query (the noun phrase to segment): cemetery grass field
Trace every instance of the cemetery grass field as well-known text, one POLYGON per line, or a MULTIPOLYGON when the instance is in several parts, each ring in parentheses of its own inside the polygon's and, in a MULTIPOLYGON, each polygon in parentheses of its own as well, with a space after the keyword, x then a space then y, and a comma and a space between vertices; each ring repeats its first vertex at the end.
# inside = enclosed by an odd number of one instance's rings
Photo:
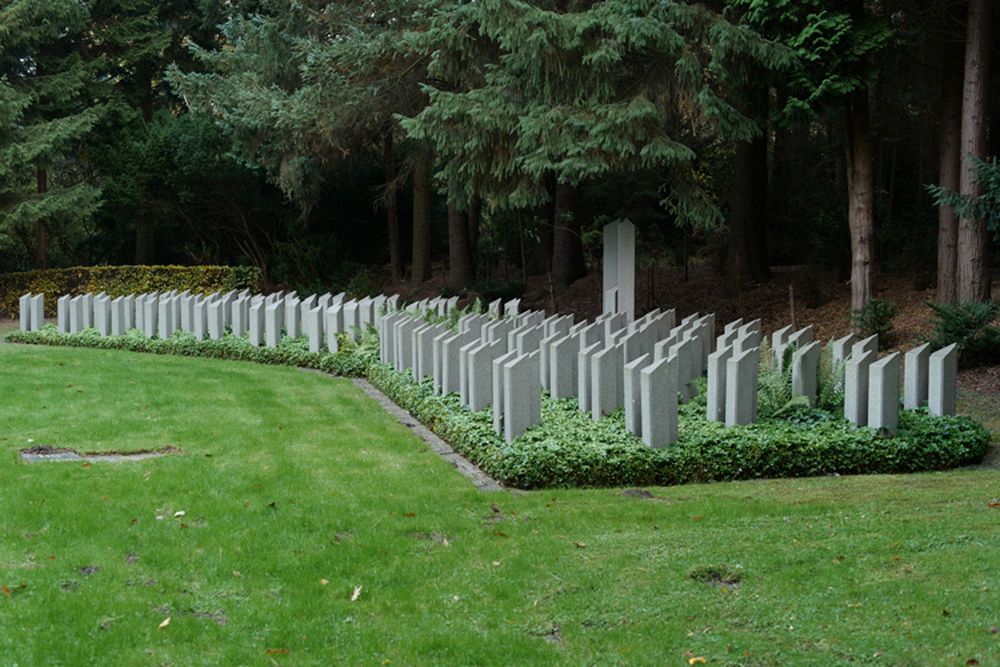
POLYGON ((661 488, 481 493, 349 381, 287 368, 210 360, 3 344, 0 348, 0 507, 0 653, 3 664, 252 665, 581 664, 719 665, 836 664, 1000 665, 1000 471, 987 469, 928 474, 761 481, 661 488), (180 455, 130 463, 23 463, 17 451, 37 444, 97 451, 180 447, 180 455))

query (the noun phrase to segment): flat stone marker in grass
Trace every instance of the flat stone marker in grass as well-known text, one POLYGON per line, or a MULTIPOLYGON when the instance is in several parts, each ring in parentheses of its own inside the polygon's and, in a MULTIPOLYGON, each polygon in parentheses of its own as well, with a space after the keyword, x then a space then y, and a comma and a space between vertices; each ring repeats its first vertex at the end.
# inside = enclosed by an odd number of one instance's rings
POLYGON ((928 398, 930 345, 926 343, 906 352, 904 359, 904 408, 908 410, 914 410, 925 404, 928 398))
POLYGON ((956 406, 956 389, 958 354, 957 347, 954 343, 931 354, 929 358, 928 412, 936 416, 949 416, 955 414, 956 406))
POLYGON ((869 370, 868 411, 868 424, 870 428, 883 430, 890 435, 895 435, 898 426, 899 408, 899 374, 900 368, 899 353, 895 352, 873 363, 869 370))
POLYGON ((855 347, 845 365, 844 398, 844 415, 847 420, 856 425, 863 426, 868 424, 868 408, 869 370, 877 355, 875 351, 855 347))
POLYGON ((676 356, 654 361, 640 371, 641 415, 641 438, 647 446, 658 448, 668 446, 677 440, 678 431, 677 406, 677 375, 678 369, 676 356))
POLYGON ((759 371, 759 348, 754 348, 734 355, 727 360, 726 397, 726 426, 747 425, 755 422, 757 415, 757 383, 759 371))

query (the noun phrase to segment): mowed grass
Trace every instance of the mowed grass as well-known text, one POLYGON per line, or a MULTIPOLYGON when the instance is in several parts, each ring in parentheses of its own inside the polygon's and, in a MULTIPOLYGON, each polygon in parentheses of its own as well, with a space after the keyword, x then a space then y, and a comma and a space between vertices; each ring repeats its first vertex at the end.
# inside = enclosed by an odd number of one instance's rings
POLYGON ((717 665, 1000 664, 1000 507, 1000 471, 752 482, 646 489, 652 497, 619 489, 480 492, 349 382, 286 368, 104 351, 0 346, 0 663, 24 665, 293 665, 564 664, 685 665, 698 657, 717 665), (23 463, 17 451, 38 444, 93 450, 181 447, 183 455, 130 463, 23 463), (688 575, 717 565, 740 582, 712 585, 688 575))

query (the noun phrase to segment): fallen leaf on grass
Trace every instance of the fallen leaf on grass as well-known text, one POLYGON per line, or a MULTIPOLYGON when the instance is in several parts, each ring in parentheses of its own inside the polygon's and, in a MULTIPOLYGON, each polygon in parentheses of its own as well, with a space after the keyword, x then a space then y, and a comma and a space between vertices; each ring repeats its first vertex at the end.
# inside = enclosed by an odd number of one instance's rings
POLYGON ((689 665, 700 664, 706 664, 706 659, 701 656, 696 656, 688 659, 689 665))
POLYGON ((998 502, 989 502, 987 507, 995 509, 1000 508, 1000 501, 996 501, 998 502))
POLYGON ((158 629, 163 629, 167 627, 170 623, 171 621, 171 617, 167 617, 158 625, 158 629))
POLYGON ((360 596, 362 590, 362 586, 354 586, 353 592, 351 598, 351 602, 356 601, 360 596))
POLYGON ((323 577, 320 581, 320 584, 323 586, 327 586, 329 583, 328 579, 324 578, 323 577))
POLYGON ((580 549, 585 549, 587 546, 587 544, 583 542, 573 542, 574 546, 580 549))
POLYGON ((186 512, 184 511, 176 511, 173 516, 176 518, 178 517, 182 517, 186 516, 186 512))
POLYGON ((413 518, 417 515, 416 514, 412 512, 407 512, 402 514, 403 517, 409 518, 413 518))
POLYGON ((11 589, 7 586, 6 585, 2 585, 1 587, 0 585, 0 592, 6 597, 10 597, 11 593, 11 589))
POLYGON ((88 462, 86 462, 81 465, 82 468, 91 468, 92 466, 92 464, 88 462))
POLYGON ((289 653, 289 648, 266 648, 266 655, 283 655, 289 653))

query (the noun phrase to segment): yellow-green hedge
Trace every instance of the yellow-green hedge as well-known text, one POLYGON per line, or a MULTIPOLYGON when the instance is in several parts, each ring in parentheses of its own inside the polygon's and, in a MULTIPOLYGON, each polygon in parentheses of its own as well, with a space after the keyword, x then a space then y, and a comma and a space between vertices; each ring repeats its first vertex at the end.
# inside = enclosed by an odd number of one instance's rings
POLYGON ((260 274, 255 267, 203 266, 105 266, 79 267, 0 274, 0 310, 13 316, 18 313, 18 298, 25 293, 45 293, 45 308, 47 316, 55 316, 57 298, 63 294, 104 293, 114 297, 135 293, 171 290, 188 290, 195 293, 249 289, 256 292, 259 288, 260 274))

